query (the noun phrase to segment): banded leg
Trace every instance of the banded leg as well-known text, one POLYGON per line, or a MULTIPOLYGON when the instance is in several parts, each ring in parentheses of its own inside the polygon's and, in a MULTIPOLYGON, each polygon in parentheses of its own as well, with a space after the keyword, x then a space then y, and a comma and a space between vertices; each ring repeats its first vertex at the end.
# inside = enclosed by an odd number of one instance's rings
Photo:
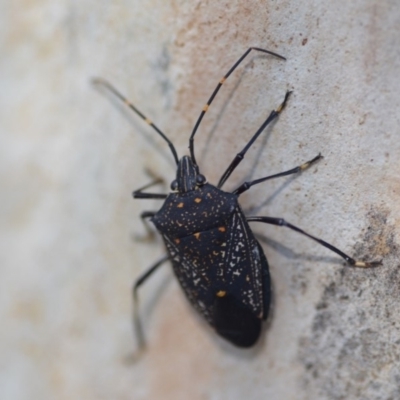
POLYGON ((262 178, 248 182, 245 182, 235 190, 231 193, 238 195, 238 196, 249 189, 253 186, 268 180, 289 175, 298 173, 303 171, 322 158, 321 154, 319 154, 311 160, 306 162, 301 165, 287 171, 272 175, 262 178))
POLYGON ((148 118, 140 111, 124 96, 113 86, 107 81, 101 78, 95 78, 91 80, 93 84, 102 86, 112 93, 118 98, 126 105, 143 120, 149 125, 167 142, 170 149, 176 162, 177 166, 179 161, 178 156, 175 148, 173 144, 161 130, 148 118))
POLYGON ((284 100, 281 104, 277 109, 278 110, 273 110, 265 121, 242 150, 242 151, 237 154, 227 169, 222 176, 219 182, 217 187, 220 189, 232 173, 244 158, 246 153, 255 141, 268 125, 276 118, 277 118, 284 108, 291 93, 291 91, 287 91, 284 100))
POLYGON ((157 178, 152 182, 136 190, 132 193, 133 198, 138 199, 163 199, 167 198, 168 194, 152 193, 144 192, 142 191, 155 185, 163 183, 163 181, 161 178, 157 178))
POLYGON ((334 252, 344 259, 349 265, 356 267, 374 267, 382 264, 382 261, 366 262, 356 260, 347 255, 337 248, 330 244, 307 233, 301 229, 287 222, 281 218, 277 218, 262 216, 255 216, 253 217, 247 217, 247 222, 261 222, 265 223, 279 226, 283 226, 309 237, 323 246, 334 252))
POLYGON ((169 256, 164 256, 137 279, 132 289, 133 303, 133 324, 137 339, 139 349, 143 349, 145 346, 145 341, 142 326, 139 315, 138 308, 138 289, 157 269, 169 259, 169 256))
POLYGON ((223 84, 226 80, 244 59, 252 50, 263 52, 274 56, 283 60, 287 59, 276 53, 263 49, 255 47, 250 47, 236 62, 226 74, 219 82, 206 104, 203 108, 194 127, 190 137, 189 142, 190 155, 192 160, 195 165, 197 165, 194 152, 194 137, 201 122, 204 116, 215 97, 223 84))

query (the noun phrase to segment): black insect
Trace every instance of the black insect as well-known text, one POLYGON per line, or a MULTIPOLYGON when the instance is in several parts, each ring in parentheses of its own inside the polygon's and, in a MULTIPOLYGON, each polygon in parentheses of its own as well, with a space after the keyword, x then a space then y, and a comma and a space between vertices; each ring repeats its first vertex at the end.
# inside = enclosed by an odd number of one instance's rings
POLYGON ((264 216, 245 216, 238 201, 240 195, 255 185, 268 180, 301 172, 319 160, 321 155, 290 170, 243 183, 234 192, 224 192, 221 188, 235 169, 243 159, 246 153, 266 127, 282 112, 289 98, 291 91, 286 92, 283 102, 276 110, 271 111, 267 118, 251 139, 233 159, 216 186, 208 183, 206 179, 200 172, 194 153, 194 136, 207 110, 224 82, 251 51, 256 50, 284 60, 285 58, 268 50, 252 47, 247 50, 220 81, 200 114, 189 139, 190 156, 184 156, 179 160, 174 146, 164 133, 112 86, 102 79, 95 79, 95 83, 102 85, 113 93, 146 122, 168 143, 177 165, 176 179, 171 182, 171 193, 167 194, 150 193, 143 191, 159 182, 155 181, 133 192, 133 197, 140 199, 164 199, 164 202, 159 211, 142 213, 141 218, 151 220, 164 239, 167 254, 138 279, 134 286, 134 294, 136 299, 137 290, 158 267, 169 260, 184 292, 189 301, 217 332, 217 333, 238 347, 249 347, 254 345, 259 338, 263 321, 267 318, 271 300, 271 287, 268 263, 262 248, 256 239, 248 222, 258 222, 287 227, 309 237, 344 258, 348 264, 357 267, 370 267, 379 263, 357 261, 330 244, 307 233, 282 219, 264 216))

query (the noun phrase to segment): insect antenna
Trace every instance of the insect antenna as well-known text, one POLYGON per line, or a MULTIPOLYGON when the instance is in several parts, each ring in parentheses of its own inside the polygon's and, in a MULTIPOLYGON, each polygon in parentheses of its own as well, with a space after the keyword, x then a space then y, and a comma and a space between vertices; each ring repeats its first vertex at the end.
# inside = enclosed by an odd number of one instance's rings
POLYGON ((286 58, 276 53, 263 49, 255 47, 250 47, 236 62, 226 74, 219 82, 208 101, 204 106, 200 114, 194 127, 190 137, 189 142, 190 155, 194 165, 198 166, 197 165, 194 152, 194 137, 201 122, 204 116, 208 109, 221 87, 227 79, 249 53, 254 50, 266 53, 274 56, 283 60, 286 60, 286 58))
POLYGON ((104 87, 118 98, 126 105, 135 113, 149 125, 166 141, 172 153, 176 163, 178 165, 179 161, 177 153, 175 148, 173 144, 161 130, 148 118, 140 111, 124 96, 113 86, 107 81, 101 78, 93 78, 91 82, 95 85, 99 85, 104 87))

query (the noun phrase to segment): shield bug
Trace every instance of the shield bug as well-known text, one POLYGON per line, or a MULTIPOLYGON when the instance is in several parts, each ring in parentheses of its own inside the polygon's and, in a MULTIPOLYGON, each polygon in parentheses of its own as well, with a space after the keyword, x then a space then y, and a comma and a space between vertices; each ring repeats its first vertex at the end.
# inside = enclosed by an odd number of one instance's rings
POLYGON ((308 168, 322 158, 320 154, 309 161, 289 170, 240 184, 233 192, 222 191, 222 187, 243 159, 246 153, 269 124, 278 117, 287 104, 291 92, 287 91, 281 104, 271 112, 250 140, 234 158, 221 177, 217 185, 211 185, 201 173, 195 157, 194 138, 198 128, 211 103, 226 80, 252 50, 264 53, 282 60, 287 60, 280 55, 264 49, 251 47, 242 55, 219 82, 200 114, 189 138, 189 155, 179 159, 174 145, 163 132, 109 83, 101 78, 93 82, 104 87, 116 96, 149 125, 167 142, 177 166, 176 176, 171 185, 171 192, 167 194, 153 193, 145 190, 160 182, 155 181, 133 192, 133 197, 137 199, 159 199, 164 201, 159 211, 142 212, 141 217, 144 222, 149 218, 163 237, 167 254, 140 277, 136 282, 133 289, 135 300, 137 300, 137 290, 166 260, 171 262, 175 274, 187 298, 192 305, 222 337, 239 347, 251 347, 256 343, 260 335, 263 321, 267 318, 271 301, 271 286, 268 263, 262 248, 256 239, 249 225, 251 221, 286 227, 310 238, 342 257, 349 265, 357 267, 370 267, 380 263, 357 261, 330 244, 309 234, 281 218, 265 216, 245 216, 238 201, 240 195, 255 185, 273 179, 298 173, 308 168))

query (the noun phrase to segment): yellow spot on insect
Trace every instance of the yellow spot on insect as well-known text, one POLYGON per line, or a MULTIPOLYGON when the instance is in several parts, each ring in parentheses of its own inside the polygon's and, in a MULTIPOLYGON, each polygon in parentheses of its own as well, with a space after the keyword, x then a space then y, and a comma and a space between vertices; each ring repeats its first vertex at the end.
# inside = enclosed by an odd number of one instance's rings
POLYGON ((152 121, 150 119, 146 118, 145 121, 147 124, 151 125, 152 123, 152 121))
POLYGON ((225 296, 226 296, 226 291, 221 290, 217 292, 216 295, 216 296, 221 298, 225 296))
POLYGON ((203 107, 203 111, 206 112, 208 111, 209 105, 207 104, 203 107))
POLYGON ((368 264, 364 262, 358 261, 356 261, 354 265, 356 267, 368 267, 368 264))
POLYGON ((199 203, 203 200, 200 198, 195 198, 195 200, 193 200, 197 203, 199 203))
POLYGON ((224 76, 220 81, 219 83, 222 85, 223 84, 225 84, 223 83, 227 80, 226 79, 224 76))
MULTIPOLYGON (((283 110, 284 107, 286 102, 286 98, 285 97, 285 101, 281 104, 280 105, 277 109, 276 112, 279 113, 283 110)), ((288 97, 288 94, 287 95, 288 97)))
POLYGON ((198 233, 194 233, 195 238, 198 239, 200 238, 200 232, 196 232, 198 233))
POLYGON ((220 252, 214 251, 213 250, 213 255, 217 256, 219 253, 220 252))
POLYGON ((224 226, 222 226, 217 229, 221 232, 225 232, 226 231, 226 227, 224 226))
POLYGON ((183 208, 184 207, 184 203, 182 202, 178 204, 177 207, 178 208, 183 208))
POLYGON ((305 170, 306 169, 310 166, 310 162, 307 162, 303 164, 300 166, 301 171, 305 170))
POLYGON ((181 243, 180 242, 180 240, 181 239, 177 238, 173 241, 177 244, 181 243))

